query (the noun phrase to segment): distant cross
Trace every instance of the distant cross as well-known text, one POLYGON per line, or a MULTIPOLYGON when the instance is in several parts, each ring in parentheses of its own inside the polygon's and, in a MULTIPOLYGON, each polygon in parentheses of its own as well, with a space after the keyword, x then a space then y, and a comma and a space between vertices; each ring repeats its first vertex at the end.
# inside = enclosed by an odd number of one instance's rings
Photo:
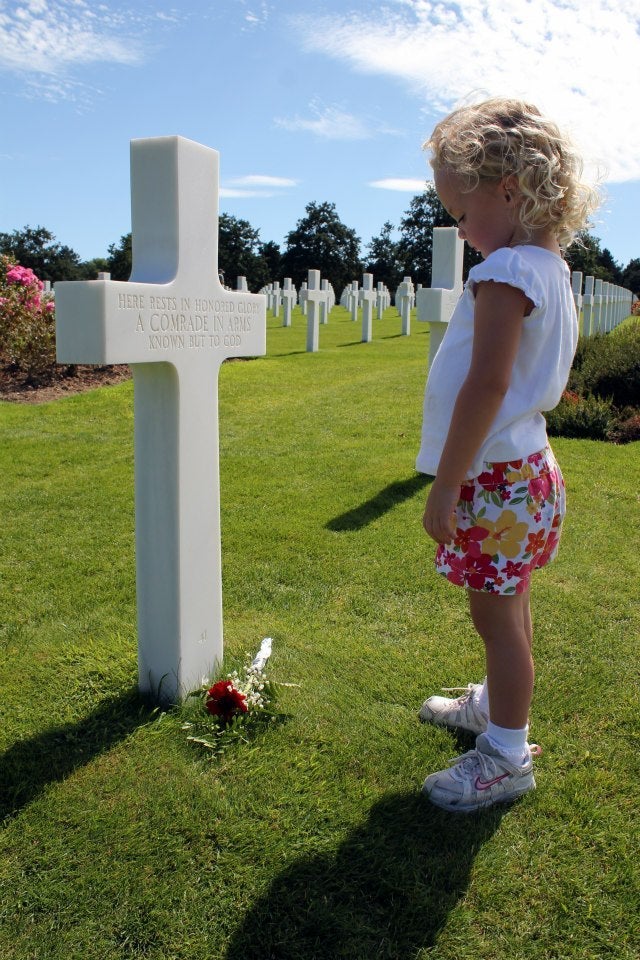
POLYGON ((290 277, 284 278, 284 285, 282 291, 283 313, 283 327, 290 327, 292 320, 292 310, 297 298, 297 294, 290 277))
POLYGON ((359 293, 358 280, 351 281, 351 289, 349 295, 349 310, 350 308, 352 322, 356 322, 358 314, 358 297, 359 293))
POLYGON ((377 285, 376 297, 377 319, 379 320, 383 318, 385 306, 384 284, 382 282, 378 282, 377 285))
POLYGON ((363 276, 363 285, 359 293, 359 297, 362 308, 362 342, 371 342, 372 334, 373 306, 376 300, 377 294, 373 284, 373 275, 366 272, 363 276))
POLYGON ((324 294, 324 298, 321 298, 319 302, 319 321, 322 326, 328 324, 329 312, 330 308, 329 301, 330 295, 329 282, 326 278, 321 281, 321 290, 324 294))
POLYGON ((281 302, 279 282, 275 281, 272 285, 272 311, 274 318, 279 318, 280 300, 281 302))
POLYGON ((397 304, 398 310, 402 319, 402 335, 410 335, 410 319, 412 302, 414 294, 413 284, 410 276, 404 278, 403 282, 399 285, 397 293, 397 298, 400 302, 397 304))
POLYGON ((307 312, 307 335, 306 348, 307 352, 317 352, 319 348, 319 324, 320 304, 324 298, 326 301, 326 292, 321 290, 320 270, 309 269, 306 294, 307 312))
POLYGON ((266 312, 264 296, 224 289, 218 277, 218 152, 178 136, 131 141, 132 254, 133 268, 129 282, 106 280, 56 283, 57 352, 60 363, 131 364, 134 380, 135 493, 139 687, 166 702, 174 701, 207 678, 223 654, 218 431, 218 371, 225 358, 257 356, 266 353, 266 312))

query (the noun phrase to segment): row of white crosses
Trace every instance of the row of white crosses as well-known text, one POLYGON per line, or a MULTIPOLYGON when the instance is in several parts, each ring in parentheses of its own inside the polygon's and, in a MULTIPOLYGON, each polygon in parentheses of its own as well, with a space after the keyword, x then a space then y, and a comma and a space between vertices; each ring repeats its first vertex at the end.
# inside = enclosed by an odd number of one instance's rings
POLYGON ((382 319, 384 312, 391 304, 391 296, 388 289, 384 283, 378 281, 374 291, 373 286, 373 274, 364 273, 361 287, 356 279, 346 285, 341 295, 340 304, 350 312, 352 321, 357 322, 359 309, 366 303, 370 303, 372 307, 375 305, 377 319, 382 319))
MULTIPOLYGON (((277 281, 264 286, 260 292, 267 297, 267 309, 271 311, 274 317, 279 317, 281 305, 283 309, 283 326, 287 327, 291 326, 293 308, 299 301, 304 317, 308 311, 308 298, 307 293, 309 285, 308 280, 302 283, 299 295, 290 277, 285 277, 282 289, 277 281)), ((321 280, 320 287, 322 297, 317 298, 319 307, 319 323, 324 324, 328 323, 328 317, 335 304, 335 294, 332 286, 328 280, 321 280)))
MULTIPOLYGON (((432 288, 417 290, 417 320, 430 323, 430 344, 429 367, 445 333, 449 319, 463 288, 462 279, 464 244, 458 237, 456 227, 433 228, 432 288)), ((572 288, 578 316, 581 320, 581 331, 584 336, 609 332, 630 315, 634 296, 629 290, 602 280, 596 280, 591 276, 586 277, 583 289, 583 275, 579 272, 572 272, 572 288)))
POLYGON ((572 274, 572 288, 578 316, 581 320, 581 331, 584 336, 589 337, 597 333, 606 333, 611 331, 630 315, 634 298, 630 290, 606 281, 589 276, 585 276, 583 288, 583 274, 575 270, 572 274))

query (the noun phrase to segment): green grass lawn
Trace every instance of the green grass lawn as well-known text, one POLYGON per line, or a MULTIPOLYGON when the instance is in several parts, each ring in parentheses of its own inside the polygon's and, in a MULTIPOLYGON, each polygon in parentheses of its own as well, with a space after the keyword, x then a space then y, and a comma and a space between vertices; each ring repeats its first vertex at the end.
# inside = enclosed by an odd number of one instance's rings
POLYGON ((417 709, 427 694, 482 678, 482 652, 467 614, 464 594, 433 571, 433 547, 420 528, 427 480, 413 471, 420 429, 429 327, 414 322, 411 337, 403 337, 393 309, 374 325, 374 343, 360 344, 360 326, 338 307, 320 333, 320 353, 305 354, 305 323, 297 310, 291 330, 269 318, 268 357, 224 364, 220 377, 221 482, 226 660, 236 666, 268 635, 275 639, 269 677, 301 685, 283 689, 280 705, 289 717, 209 763, 185 738, 178 714, 157 714, 137 697, 133 511, 133 391, 130 383, 36 407, 0 404, 2 539, 0 558, 0 820, 0 955, 6 960, 112 960, 132 957, 159 960, 373 960, 550 960, 636 960, 640 955, 638 805, 640 770, 638 638, 639 446, 557 439, 553 443, 567 480, 570 509, 559 559, 534 578, 537 679, 531 735, 545 750, 537 765, 538 789, 513 807, 465 817, 438 810, 419 797, 422 781, 470 743, 417 721, 417 709))

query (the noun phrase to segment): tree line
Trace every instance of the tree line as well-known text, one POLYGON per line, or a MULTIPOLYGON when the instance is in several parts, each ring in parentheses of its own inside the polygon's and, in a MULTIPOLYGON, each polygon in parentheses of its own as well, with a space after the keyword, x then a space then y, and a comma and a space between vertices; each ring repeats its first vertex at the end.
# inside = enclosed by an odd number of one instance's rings
MULTIPOLYGON (((443 208, 432 184, 426 184, 423 192, 413 197, 399 225, 398 238, 394 239, 395 227, 389 220, 364 248, 356 232, 341 221, 334 203, 313 201, 306 206, 304 215, 287 235, 283 249, 273 241, 261 242, 259 232, 246 220, 222 213, 219 218, 218 266, 229 286, 235 287, 237 276, 245 275, 250 290, 255 292, 268 283, 290 277, 297 288, 306 279, 308 268, 319 269, 323 278, 329 280, 338 296, 346 284, 368 272, 394 292, 404 276, 411 276, 414 281, 430 287, 433 227, 454 225, 454 221, 443 208)), ((73 249, 58 242, 53 234, 42 226, 28 227, 9 233, 0 233, 0 253, 9 254, 25 267, 31 268, 42 281, 95 279, 98 272, 109 272, 113 280, 128 280, 131 272, 131 234, 126 234, 109 246, 106 257, 83 261, 73 249)), ((566 259, 572 269, 628 288, 640 294, 640 259, 633 259, 623 268, 597 238, 586 232, 567 250, 566 259)), ((464 275, 481 257, 465 244, 464 275)))

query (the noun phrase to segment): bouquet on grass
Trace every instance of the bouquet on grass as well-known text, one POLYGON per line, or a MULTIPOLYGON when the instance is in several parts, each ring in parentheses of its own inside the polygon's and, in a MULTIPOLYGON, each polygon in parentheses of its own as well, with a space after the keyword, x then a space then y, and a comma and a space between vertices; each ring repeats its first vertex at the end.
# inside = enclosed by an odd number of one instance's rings
POLYGON ((265 638, 257 655, 246 663, 241 673, 236 670, 211 685, 206 681, 201 688, 190 695, 186 705, 188 717, 182 728, 188 732, 187 740, 209 752, 221 755, 230 743, 239 740, 248 742, 249 735, 259 727, 282 718, 282 714, 274 709, 277 698, 277 684, 267 679, 265 668, 272 651, 272 638, 265 638))

